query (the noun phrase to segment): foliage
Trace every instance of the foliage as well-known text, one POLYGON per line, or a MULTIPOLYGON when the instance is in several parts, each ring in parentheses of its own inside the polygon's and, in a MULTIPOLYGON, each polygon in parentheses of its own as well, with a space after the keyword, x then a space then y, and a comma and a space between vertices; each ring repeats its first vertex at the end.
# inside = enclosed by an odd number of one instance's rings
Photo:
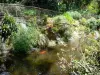
POLYGON ((82 15, 77 11, 70 11, 72 12, 67 12, 74 18, 72 19, 77 19, 77 20, 82 18, 82 15))
POLYGON ((28 5, 32 5, 43 8, 54 10, 58 10, 58 5, 56 0, 38 0, 34 1, 30 0, 27 0, 23 2, 25 3, 23 4, 28 5))
POLYGON ((53 10, 65 12, 66 10, 70 10, 74 9, 72 10, 79 9, 83 9, 87 7, 88 5, 88 8, 91 12, 96 13, 97 11, 96 12, 97 8, 95 9, 93 8, 100 6, 100 2, 97 0, 77 0, 79 1, 75 0, 74 1, 72 0, 34 0, 36 1, 28 0, 1 0, 0 3, 17 3, 18 2, 24 4, 28 6, 34 6, 32 5, 39 7, 53 10))
POLYGON ((97 67, 99 64, 97 58, 98 54, 97 56, 98 49, 99 51, 100 45, 99 47, 100 42, 96 40, 93 38, 85 37, 87 38, 83 38, 85 39, 83 43, 79 43, 82 45, 80 45, 82 50, 81 52, 82 58, 80 61, 74 59, 72 62, 73 63, 73 67, 71 68, 71 72, 82 75, 94 75, 94 74, 98 75, 99 73, 99 68, 97 67))
POLYGON ((23 29, 19 31, 13 35, 13 41, 14 51, 15 55, 26 54, 27 54, 28 51, 30 47, 30 43, 29 39, 27 35, 29 33, 25 32, 23 29))
POLYGON ((91 17, 91 18, 87 20, 87 26, 92 30, 96 30, 98 25, 100 25, 96 22, 98 21, 93 17, 91 17))
POLYGON ((26 36, 30 36, 29 37, 31 44, 32 47, 36 47, 38 45, 39 35, 41 34, 39 30, 39 29, 34 26, 33 27, 29 27, 28 35, 26 36))
POLYGON ((53 28, 55 32, 57 32, 61 29, 64 30, 62 28, 66 27, 65 26, 66 23, 67 25, 67 21, 65 17, 66 16, 61 15, 59 16, 57 16, 53 18, 54 22, 53 20, 54 24, 54 28, 53 28))
POLYGON ((58 2, 58 11, 62 12, 66 11, 66 4, 65 4, 62 2, 58 2))
POLYGON ((85 8, 91 1, 92 0, 73 0, 75 1, 71 0, 63 0, 63 3, 66 4, 67 11, 68 10, 81 9, 85 8))
POLYGON ((14 17, 11 16, 7 14, 5 14, 1 27, 2 31, 2 39, 3 37, 5 41, 12 33, 13 32, 17 31, 17 25, 16 25, 14 17))
POLYGON ((87 23, 87 22, 86 18, 82 18, 81 20, 80 18, 80 22, 82 25, 86 25, 87 23))
POLYGON ((69 16, 68 15, 68 20, 67 21, 66 17, 62 15, 58 15, 60 16, 57 16, 53 18, 54 22, 54 27, 52 28, 54 32, 59 36, 57 37, 61 36, 59 37, 63 38, 64 41, 68 41, 68 40, 70 37, 71 32, 70 34, 71 31, 70 30, 71 25, 70 27, 69 21, 68 21, 69 20, 73 19, 69 17, 71 16, 69 16))
POLYGON ((36 14, 36 10, 32 9, 34 10, 30 9, 27 9, 29 10, 24 10, 24 12, 23 13, 28 16, 34 16, 36 14))
POLYGON ((67 12, 63 14, 66 18, 68 20, 69 24, 73 23, 74 21, 73 17, 67 12))
POLYGON ((39 33, 37 29, 33 27, 30 27, 30 29, 29 27, 27 31, 21 28, 19 28, 18 32, 13 34, 13 39, 12 37, 13 42, 14 50, 15 55, 27 54, 31 47, 35 47, 37 45, 39 33))
POLYGON ((95 14, 97 14, 99 10, 98 7, 98 2, 96 0, 94 0, 92 1, 91 2, 87 7, 87 10, 92 13, 95 14))

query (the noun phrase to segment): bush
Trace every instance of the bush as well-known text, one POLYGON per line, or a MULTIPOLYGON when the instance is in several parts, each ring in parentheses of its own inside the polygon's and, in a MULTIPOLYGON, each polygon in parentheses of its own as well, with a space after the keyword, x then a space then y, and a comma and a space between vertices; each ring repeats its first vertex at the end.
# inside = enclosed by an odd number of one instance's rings
POLYGON ((94 17, 91 17, 91 18, 87 20, 87 27, 88 27, 92 30, 96 30, 97 26, 98 26, 97 21, 94 17))
POLYGON ((22 55, 20 54, 24 55, 22 54, 27 54, 31 47, 36 47, 37 46, 39 33, 37 29, 33 27, 30 27, 30 29, 29 27, 27 31, 21 28, 19 28, 19 31, 17 33, 13 34, 13 39, 12 37, 14 50, 15 55, 22 55))
POLYGON ((28 37, 28 33, 23 30, 18 31, 20 32, 15 33, 13 37, 13 41, 14 51, 15 55, 26 54, 27 54, 28 51, 30 47, 30 42, 28 37))
POLYGON ((93 38, 86 37, 85 39, 84 37, 84 42, 82 43, 80 43, 80 48, 82 49, 81 56, 82 54, 82 59, 80 61, 76 60, 74 60, 72 61, 73 65, 72 66, 74 67, 71 68, 71 72, 78 74, 77 73, 80 75, 99 75, 100 72, 99 71, 98 65, 99 65, 97 58, 98 54, 97 54, 99 50, 100 46, 99 47, 100 41, 99 42, 93 38))
POLYGON ((34 10, 30 9, 32 10, 24 10, 23 13, 28 16, 31 16, 36 15, 36 10, 32 9, 34 10))
POLYGON ((77 11, 70 11, 72 12, 67 12, 74 18, 72 19, 77 19, 77 20, 82 18, 81 14, 77 11))
POLYGON ((66 18, 69 23, 70 24, 74 23, 74 20, 72 16, 67 12, 63 14, 66 18))
POLYGON ((82 18, 81 20, 80 18, 80 22, 82 25, 86 25, 87 20, 85 19, 87 18, 82 18))
POLYGON ((87 7, 87 9, 90 13, 94 14, 97 14, 99 11, 99 7, 98 9, 99 6, 97 1, 96 0, 94 0, 92 1, 91 2, 87 7))
POLYGON ((60 34, 61 39, 62 37, 64 41, 68 42, 69 37, 70 39, 71 33, 71 29, 72 25, 69 24, 74 22, 74 21, 72 17, 67 13, 66 13, 63 15, 57 16, 53 18, 54 20, 54 27, 53 28, 54 32, 58 33, 59 36, 60 34))
POLYGON ((14 17, 11 16, 7 14, 5 14, 1 27, 2 33, 2 38, 4 38, 4 42, 12 33, 17 31, 17 25, 16 25, 14 17))

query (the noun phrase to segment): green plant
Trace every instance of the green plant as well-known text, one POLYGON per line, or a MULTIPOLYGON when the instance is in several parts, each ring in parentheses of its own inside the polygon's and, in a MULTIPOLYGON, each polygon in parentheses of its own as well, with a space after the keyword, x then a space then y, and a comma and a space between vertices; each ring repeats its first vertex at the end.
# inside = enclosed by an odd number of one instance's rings
POLYGON ((61 1, 62 2, 58 2, 58 10, 62 12, 66 11, 66 4, 65 4, 61 1))
POLYGON ((80 18, 80 22, 82 25, 86 25, 87 20, 85 19, 87 18, 82 18, 81 20, 80 18))
POLYGON ((97 26, 98 26, 97 21, 94 17, 91 17, 91 18, 87 20, 87 27, 88 27, 92 30, 96 30, 97 26))
POLYGON ((87 7, 87 10, 93 14, 97 14, 99 11, 98 6, 99 8, 98 3, 96 0, 94 0, 92 1, 91 2, 87 7))
POLYGON ((22 29, 20 30, 16 33, 13 35, 13 44, 14 50, 14 54, 17 55, 27 54, 28 51, 30 47, 30 42, 28 37, 28 33, 26 32, 22 29))
POLYGON ((74 1, 72 0, 63 0, 63 3, 67 5, 66 6, 67 10, 72 10, 79 9, 83 9, 92 1, 90 0, 77 0, 79 1, 75 0, 74 1))
POLYGON ((34 9, 26 9, 28 10, 24 10, 23 13, 28 16, 36 15, 36 10, 34 9))
POLYGON ((84 43, 80 43, 81 48, 82 52, 81 50, 82 59, 79 61, 74 59, 72 62, 72 64, 73 64, 71 68, 71 72, 76 73, 77 75, 77 73, 81 75, 96 75, 100 74, 100 73, 98 65, 99 65, 97 58, 98 54, 97 54, 99 50, 100 46, 99 47, 100 41, 95 40, 94 38, 87 37, 83 39, 86 39, 82 42, 84 43))
POLYGON ((74 20, 72 16, 67 12, 63 14, 66 18, 69 23, 70 24, 74 23, 74 20))
POLYGON ((77 20, 82 18, 82 15, 77 11, 69 11, 71 12, 67 12, 74 18, 72 19, 77 19, 77 20))
POLYGON ((2 33, 1 37, 2 35, 2 39, 3 37, 5 41, 12 33, 17 31, 17 25, 15 21, 14 17, 10 16, 12 15, 5 14, 1 27, 2 33))
POLYGON ((39 29, 34 26, 30 27, 29 28, 28 35, 27 36, 29 37, 30 41, 32 47, 36 47, 38 44, 39 36, 41 33, 39 29))
POLYGON ((53 18, 54 27, 53 28, 55 32, 58 32, 62 27, 63 29, 66 23, 67 25, 67 21, 65 17, 66 16, 60 15, 53 18))
POLYGON ((18 32, 13 34, 13 39, 12 37, 14 50, 15 55, 22 55, 20 54, 24 55, 22 54, 27 54, 31 47, 36 47, 38 42, 39 31, 34 27, 29 27, 28 30, 25 30, 21 28, 19 28, 18 32))

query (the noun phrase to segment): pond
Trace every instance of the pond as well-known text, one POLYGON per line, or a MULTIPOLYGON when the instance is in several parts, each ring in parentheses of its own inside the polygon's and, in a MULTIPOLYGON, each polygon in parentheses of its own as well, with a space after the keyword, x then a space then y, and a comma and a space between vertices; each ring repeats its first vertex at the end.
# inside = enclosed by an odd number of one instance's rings
POLYGON ((80 51, 73 49, 72 49, 70 45, 66 44, 67 45, 57 45, 51 48, 45 49, 47 50, 35 51, 31 52, 28 56, 25 57, 24 55, 24 58, 20 56, 16 57, 12 55, 14 54, 9 54, 5 62, 4 61, 4 65, 6 68, 0 75, 10 75, 7 73, 10 73, 12 75, 69 75, 69 68, 72 67, 72 62, 71 62, 73 59, 80 60, 82 55, 81 56, 80 51))

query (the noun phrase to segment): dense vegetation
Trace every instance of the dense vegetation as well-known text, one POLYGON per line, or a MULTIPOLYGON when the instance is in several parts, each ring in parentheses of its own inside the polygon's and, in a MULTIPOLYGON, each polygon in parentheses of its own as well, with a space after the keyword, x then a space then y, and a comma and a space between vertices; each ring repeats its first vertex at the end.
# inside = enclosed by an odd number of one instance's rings
POLYGON ((0 75, 99 75, 100 73, 100 1, 98 0, 46 0, 24 0, 0 0, 1 3, 8 3, 8 4, 1 4, 0 7, 0 39, 1 37, 0 44, 0 75), (30 6, 35 6, 40 8, 27 7, 30 6), (17 6, 15 5, 9 5, 10 2, 12 4, 18 4, 17 6), (26 5, 22 7, 22 4, 26 5))
POLYGON ((63 12, 67 10, 75 10, 82 9, 80 10, 87 8, 88 5, 92 6, 89 8, 95 8, 97 5, 99 9, 100 5, 100 1, 98 0, 1 0, 0 2, 3 3, 20 3, 21 1, 21 3, 26 5, 29 6, 35 6, 48 9, 59 11, 63 11, 63 12), (97 3, 96 4, 96 5, 93 4, 97 3))

